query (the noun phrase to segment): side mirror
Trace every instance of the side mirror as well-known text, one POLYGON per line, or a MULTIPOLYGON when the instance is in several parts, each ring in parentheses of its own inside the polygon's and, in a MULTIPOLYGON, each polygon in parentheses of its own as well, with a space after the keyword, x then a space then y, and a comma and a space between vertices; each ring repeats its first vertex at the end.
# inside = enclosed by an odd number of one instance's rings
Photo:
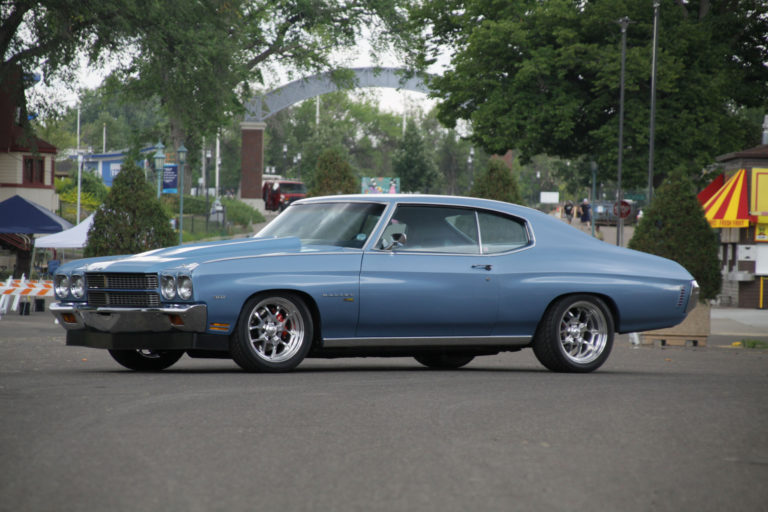
POLYGON ((393 250, 406 245, 407 241, 407 237, 405 233, 394 233, 391 235, 392 241, 384 250, 393 250))

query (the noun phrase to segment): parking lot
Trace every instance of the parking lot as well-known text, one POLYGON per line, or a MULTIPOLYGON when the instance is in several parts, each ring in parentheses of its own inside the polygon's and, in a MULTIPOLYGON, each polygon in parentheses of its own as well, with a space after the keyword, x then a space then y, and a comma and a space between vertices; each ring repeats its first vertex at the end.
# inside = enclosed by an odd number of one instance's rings
POLYGON ((410 359, 307 360, 289 375, 244 374, 232 361, 185 359, 159 375, 125 371, 104 351, 64 346, 64 332, 47 313, 3 316, 0 326, 0 511, 84 510, 249 510, 569 510, 677 511, 768 510, 768 448, 767 351, 731 348, 731 343, 746 336, 767 341, 761 322, 766 317, 739 310, 720 310, 713 314, 713 334, 707 348, 634 348, 626 335, 618 336, 613 353, 603 368, 589 375, 555 374, 542 369, 530 351, 479 358, 459 371, 429 371, 410 359))

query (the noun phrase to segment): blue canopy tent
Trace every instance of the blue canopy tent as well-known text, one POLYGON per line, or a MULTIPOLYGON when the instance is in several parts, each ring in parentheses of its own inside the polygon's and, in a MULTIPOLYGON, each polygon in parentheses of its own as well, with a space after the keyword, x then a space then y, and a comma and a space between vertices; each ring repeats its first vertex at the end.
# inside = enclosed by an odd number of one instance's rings
POLYGON ((0 233, 28 234, 43 233, 56 233, 71 228, 72 224, 39 205, 20 196, 16 195, 0 203, 0 233))
POLYGON ((18 195, 16 195, 0 203, 0 245, 16 250, 16 264, 13 273, 15 277, 20 277, 22 273, 29 276, 34 256, 34 249, 31 235, 41 233, 57 233, 72 227, 72 224, 43 207, 18 195))

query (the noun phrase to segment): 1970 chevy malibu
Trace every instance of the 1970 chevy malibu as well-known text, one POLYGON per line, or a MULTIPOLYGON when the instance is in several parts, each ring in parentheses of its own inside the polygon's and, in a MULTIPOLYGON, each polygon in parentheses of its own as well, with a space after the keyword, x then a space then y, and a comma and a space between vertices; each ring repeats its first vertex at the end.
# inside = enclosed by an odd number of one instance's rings
POLYGON ((107 349, 119 364, 137 371, 159 371, 176 363, 182 356, 231 358, 246 371, 291 371, 307 357, 407 356, 430 368, 459 368, 478 356, 531 348, 544 367, 560 372, 590 372, 602 366, 612 349, 614 334, 669 327, 679 323, 697 303, 698 287, 691 275, 676 262, 601 242, 549 215, 518 205, 471 198, 412 195, 361 195, 311 198, 296 202, 254 237, 171 247, 129 256, 115 256, 77 260, 61 266, 54 278, 57 301, 50 308, 66 331, 66 344, 107 349))

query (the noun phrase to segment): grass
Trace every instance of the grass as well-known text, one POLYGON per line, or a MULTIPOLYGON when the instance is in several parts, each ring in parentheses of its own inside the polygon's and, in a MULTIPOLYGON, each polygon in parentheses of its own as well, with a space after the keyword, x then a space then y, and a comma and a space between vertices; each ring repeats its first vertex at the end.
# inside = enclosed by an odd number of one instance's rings
POLYGON ((738 348, 757 349, 768 349, 768 342, 759 340, 751 339, 744 339, 734 343, 731 345, 738 348))

